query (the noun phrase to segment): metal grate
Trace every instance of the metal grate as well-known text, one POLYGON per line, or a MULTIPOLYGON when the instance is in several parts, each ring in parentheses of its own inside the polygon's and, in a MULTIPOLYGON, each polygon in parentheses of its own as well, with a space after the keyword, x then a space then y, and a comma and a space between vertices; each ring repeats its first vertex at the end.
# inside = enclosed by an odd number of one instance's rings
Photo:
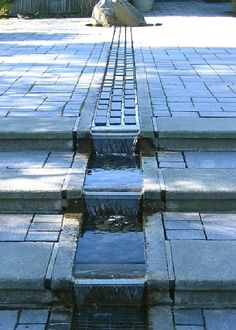
POLYGON ((146 324, 146 314, 144 309, 132 308, 127 307, 123 308, 100 308, 89 307, 81 309, 75 314, 74 321, 73 330, 121 330, 143 330, 147 329, 146 324))

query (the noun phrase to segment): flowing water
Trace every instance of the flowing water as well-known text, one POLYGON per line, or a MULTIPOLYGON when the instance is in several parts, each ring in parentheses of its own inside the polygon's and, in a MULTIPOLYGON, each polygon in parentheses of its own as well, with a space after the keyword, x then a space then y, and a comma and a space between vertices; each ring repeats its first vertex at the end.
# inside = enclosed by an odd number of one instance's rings
POLYGON ((139 157, 134 153, 138 151, 136 147, 140 129, 139 125, 137 95, 135 63, 132 35, 132 28, 115 28, 101 88, 95 111, 91 129, 94 149, 86 176, 83 191, 86 207, 81 234, 79 238, 75 261, 74 276, 74 286, 78 310, 75 316, 74 330, 97 329, 110 330, 117 329, 122 330, 129 329, 142 330, 146 328, 144 303, 145 293, 145 275, 146 271, 144 235, 142 229, 141 205, 142 193, 142 175, 139 164, 139 157))

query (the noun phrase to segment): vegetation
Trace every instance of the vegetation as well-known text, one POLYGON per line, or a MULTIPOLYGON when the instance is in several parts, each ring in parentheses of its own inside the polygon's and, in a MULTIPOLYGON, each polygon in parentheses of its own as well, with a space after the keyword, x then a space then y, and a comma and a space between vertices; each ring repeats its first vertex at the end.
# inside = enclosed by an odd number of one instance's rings
POLYGON ((98 0, 78 0, 79 6, 79 11, 83 16, 87 16, 91 14, 92 10, 96 3, 98 3, 98 0))
POLYGON ((12 0, 0 0, 0 16, 6 15, 8 13, 12 6, 13 2, 12 0))

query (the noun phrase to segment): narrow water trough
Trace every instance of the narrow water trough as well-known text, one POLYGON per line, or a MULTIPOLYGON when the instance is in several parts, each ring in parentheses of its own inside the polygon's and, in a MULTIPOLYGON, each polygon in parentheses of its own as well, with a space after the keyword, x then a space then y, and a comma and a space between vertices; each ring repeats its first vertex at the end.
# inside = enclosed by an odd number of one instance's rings
POLYGON ((145 267, 144 244, 144 239, 141 220, 139 216, 139 212, 142 188, 142 178, 137 156, 112 155, 104 156, 95 156, 91 161, 91 165, 87 172, 84 188, 84 193, 87 210, 87 214, 83 224, 83 231, 79 241, 76 259, 75 275, 77 279, 78 305, 82 304, 87 300, 91 300, 90 291, 96 292, 98 287, 105 286, 108 291, 113 291, 114 286, 114 298, 109 294, 102 299, 102 304, 110 304, 113 299, 115 305, 119 299, 120 304, 132 303, 140 304, 142 299, 142 292, 144 284, 145 267), (89 283, 93 284, 94 289, 88 289, 89 283), (83 295, 86 290, 88 297, 83 295), (137 290, 141 288, 141 293, 137 290))
POLYGON ((146 271, 145 246, 141 212, 142 204, 142 190, 143 184, 139 157, 136 146, 139 134, 139 122, 137 104, 134 51, 132 45, 132 34, 129 28, 115 29, 102 86, 95 111, 91 132, 94 146, 85 178, 83 192, 86 208, 84 216, 81 234, 79 238, 75 261, 74 274, 74 288, 78 312, 75 317, 74 329, 146 329, 145 304, 145 277, 146 271))
MULTIPOLYGON (((80 313, 77 317, 77 322, 83 322, 84 318, 96 319, 97 314, 103 321, 106 314, 110 318, 120 313, 124 306, 132 307, 134 315, 144 304, 146 263, 145 265, 144 235, 142 229, 142 221, 140 215, 142 184, 142 177, 137 155, 94 155, 91 160, 84 186, 84 194, 87 210, 84 219, 82 233, 78 245, 74 272, 76 301, 80 313), (97 308, 102 309, 98 314, 97 308)), ((137 318, 138 324, 145 324, 137 318)))

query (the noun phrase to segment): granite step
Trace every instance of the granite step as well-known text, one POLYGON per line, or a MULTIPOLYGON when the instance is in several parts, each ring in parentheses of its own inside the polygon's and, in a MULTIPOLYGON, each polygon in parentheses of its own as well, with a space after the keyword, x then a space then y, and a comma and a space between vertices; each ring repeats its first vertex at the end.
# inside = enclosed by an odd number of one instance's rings
POLYGON ((70 151, 75 148, 78 122, 77 117, 60 117, 56 118, 48 117, 8 117, 4 118, 0 118, 0 150, 4 151, 6 150, 10 151, 17 150, 38 150, 42 149, 47 150, 61 150, 70 151))
POLYGON ((236 206, 236 156, 235 152, 159 152, 154 156, 150 157, 142 156, 142 165, 144 181, 144 186, 143 190, 145 209, 149 213, 160 210, 173 211, 203 211, 225 210, 230 211, 235 210, 236 206))
POLYGON ((12 308, 15 306, 29 306, 33 307, 57 305, 71 306, 73 301, 72 278, 73 263, 76 247, 76 239, 79 232, 80 221, 81 215, 45 214, 40 213, 22 214, 4 214, 0 213, 0 259, 1 263, 0 278, 0 308, 12 308))
POLYGON ((154 143, 158 150, 236 150, 236 118, 154 118, 153 122, 155 135, 154 143))
POLYGON ((71 152, 53 152, 41 151, 19 152, 0 152, 0 211, 3 212, 25 213, 30 212, 62 212, 62 210, 73 210, 82 211, 82 188, 88 159, 86 155, 75 155, 71 152))
POLYGON ((163 212, 154 214, 146 219, 147 268, 148 302, 150 306, 169 303, 173 304, 177 307, 194 308, 198 307, 209 308, 235 308, 236 294, 236 262, 235 258, 236 238, 236 212, 229 213, 177 212, 163 212))

